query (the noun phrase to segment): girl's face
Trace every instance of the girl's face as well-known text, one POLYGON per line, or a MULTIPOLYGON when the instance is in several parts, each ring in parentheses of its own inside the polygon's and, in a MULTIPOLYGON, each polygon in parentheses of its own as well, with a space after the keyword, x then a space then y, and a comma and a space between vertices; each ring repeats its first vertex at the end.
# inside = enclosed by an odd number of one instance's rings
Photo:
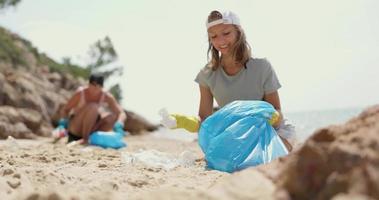
POLYGON ((213 26, 208 29, 208 36, 210 41, 214 48, 216 48, 222 55, 226 55, 230 53, 234 45, 237 40, 238 33, 236 28, 234 25, 228 24, 220 24, 213 26))

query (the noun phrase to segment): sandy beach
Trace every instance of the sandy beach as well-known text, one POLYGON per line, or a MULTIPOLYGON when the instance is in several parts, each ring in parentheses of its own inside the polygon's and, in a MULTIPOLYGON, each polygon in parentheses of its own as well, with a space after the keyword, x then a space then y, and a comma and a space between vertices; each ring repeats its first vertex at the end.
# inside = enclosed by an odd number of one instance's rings
POLYGON ((275 160, 267 164, 249 168, 232 174, 207 169, 202 152, 196 141, 196 135, 184 132, 159 129, 151 133, 125 137, 128 147, 117 150, 76 144, 66 144, 65 138, 53 144, 53 138, 39 138, 32 140, 11 138, 0 141, 0 197, 5 200, 12 199, 42 200, 89 199, 275 199, 285 200, 294 199, 332 199, 336 200, 359 199, 377 199, 379 182, 378 169, 378 153, 379 141, 377 136, 379 107, 375 106, 343 125, 335 125, 320 129, 289 155, 275 160))
POLYGON ((207 190, 221 178, 230 176, 226 173, 206 169, 205 162, 201 159, 203 155, 194 137, 190 136, 186 138, 185 133, 172 133, 172 135, 165 130, 138 136, 129 136, 125 138, 128 146, 119 150, 99 148, 94 146, 72 145, 67 145, 64 138, 54 144, 52 138, 40 138, 36 140, 7 140, 1 141, 0 156, 1 175, 0 180, 0 196, 4 199, 139 199, 149 199, 149 195, 163 191, 182 191, 186 192, 207 190))

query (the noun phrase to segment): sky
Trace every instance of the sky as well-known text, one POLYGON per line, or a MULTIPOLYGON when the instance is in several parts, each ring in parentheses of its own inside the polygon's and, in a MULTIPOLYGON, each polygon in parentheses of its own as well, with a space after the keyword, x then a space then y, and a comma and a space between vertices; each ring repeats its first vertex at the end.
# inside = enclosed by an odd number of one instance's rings
POLYGON ((124 65, 124 74, 119 80, 123 90, 123 107, 134 111, 151 120, 159 120, 158 110, 165 107, 169 112, 190 115, 197 115, 199 100, 199 89, 194 79, 199 71, 207 62, 207 52, 208 43, 205 25, 205 19, 211 10, 231 10, 239 15, 254 57, 267 58, 274 68, 282 85, 279 93, 283 111, 287 112, 364 107, 379 103, 379 11, 379 0, 288 0, 284 1, 276 0, 211 0, 207 1, 199 0, 184 1, 180 0, 114 0, 110 1, 96 0, 23 0, 18 6, 0 12, 0 25, 5 27, 31 41, 36 48, 58 61, 62 61, 62 57, 69 57, 80 64, 86 56, 90 45, 106 36, 111 38, 119 57, 118 63, 124 65))

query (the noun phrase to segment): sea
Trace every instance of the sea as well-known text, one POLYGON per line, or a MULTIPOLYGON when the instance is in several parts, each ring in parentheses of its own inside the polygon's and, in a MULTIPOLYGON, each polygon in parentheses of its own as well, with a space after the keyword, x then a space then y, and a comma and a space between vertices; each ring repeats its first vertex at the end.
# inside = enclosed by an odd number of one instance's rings
MULTIPOLYGON (((304 111, 290 112, 284 112, 284 116, 286 120, 285 124, 289 124, 294 127, 295 135, 295 139, 296 143, 302 143, 314 133, 318 129, 326 127, 330 125, 340 125, 346 123, 350 119, 359 115, 366 107, 358 107, 354 108, 335 109, 321 110, 304 111)), ((197 140, 197 134, 188 134, 188 132, 183 129, 175 129, 171 130, 164 127, 152 134, 156 137, 187 141, 193 141, 197 140)))
POLYGON ((355 108, 335 109, 323 110, 303 111, 283 113, 285 117, 288 121, 287 122, 295 127, 296 133, 296 138, 298 142, 303 142, 309 137, 318 129, 326 127, 330 125, 340 125, 346 123, 350 119, 358 115, 366 108, 362 107, 357 107, 355 108))

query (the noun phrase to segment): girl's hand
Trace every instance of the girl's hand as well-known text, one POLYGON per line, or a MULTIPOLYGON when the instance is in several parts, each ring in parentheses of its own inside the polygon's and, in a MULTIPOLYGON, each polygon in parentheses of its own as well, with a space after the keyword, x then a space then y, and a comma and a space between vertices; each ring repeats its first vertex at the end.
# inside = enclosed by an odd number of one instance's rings
POLYGON ((275 128, 278 128, 280 125, 283 117, 280 111, 281 110, 278 110, 274 113, 273 114, 270 120, 269 119, 269 123, 275 128))
POLYGON ((273 124, 274 129, 275 128, 279 128, 282 121, 282 115, 280 114, 279 118, 276 122, 276 123, 273 124))
POLYGON ((197 117, 193 116, 189 116, 178 114, 171 114, 170 116, 174 118, 176 121, 176 127, 174 128, 182 128, 187 130, 188 131, 193 133, 198 132, 200 124, 200 120, 197 117))

